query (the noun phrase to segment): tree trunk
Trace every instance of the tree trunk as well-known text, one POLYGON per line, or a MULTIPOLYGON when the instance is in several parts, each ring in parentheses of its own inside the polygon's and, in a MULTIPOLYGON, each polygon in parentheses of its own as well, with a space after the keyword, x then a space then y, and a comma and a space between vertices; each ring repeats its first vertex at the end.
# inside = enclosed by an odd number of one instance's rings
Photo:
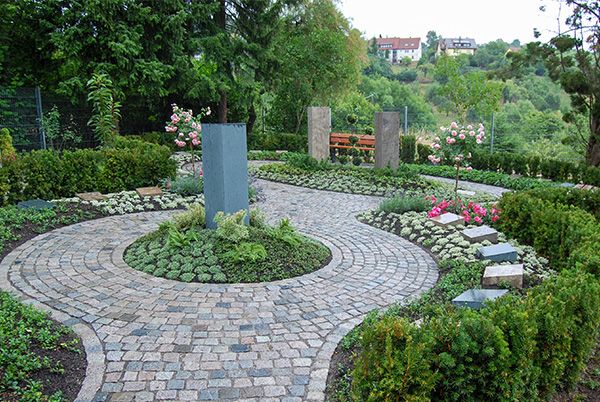
POLYGON ((249 110, 249 114, 247 126, 247 137, 249 137, 252 131, 254 126, 257 119, 257 116, 254 104, 252 104, 249 110))
POLYGON ((220 98, 218 108, 218 123, 227 123, 227 92, 223 90, 219 90, 220 98))
POLYGON ((589 166, 600 167, 600 116, 598 117, 593 116, 591 120, 590 127, 590 134, 586 151, 586 164, 589 166))
MULTIPOLYGON (((218 123, 227 123, 227 90, 219 90, 220 99, 218 106, 218 123)), ((220 28, 225 32, 226 30, 226 0, 220 0, 220 7, 217 18, 218 18, 220 28)))

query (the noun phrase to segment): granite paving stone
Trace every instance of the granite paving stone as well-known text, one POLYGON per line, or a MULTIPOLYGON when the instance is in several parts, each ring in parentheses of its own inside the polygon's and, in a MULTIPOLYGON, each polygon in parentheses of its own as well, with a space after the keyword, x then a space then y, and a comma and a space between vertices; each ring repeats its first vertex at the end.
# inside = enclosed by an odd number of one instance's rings
POLYGON ((300 232, 321 242, 331 250, 332 261, 319 271, 300 277, 269 283, 237 284, 214 284, 182 283, 148 275, 130 268, 123 260, 123 252, 137 238, 156 229, 158 224, 177 213, 170 211, 146 212, 93 220, 65 227, 40 235, 17 248, 0 262, 0 286, 49 311, 59 322, 74 324, 74 329, 82 338, 88 359, 88 372, 77 401, 241 400, 268 401, 322 401, 331 356, 340 339, 374 308, 385 308, 397 302, 415 298, 433 286, 438 276, 437 265, 427 252, 397 236, 358 222, 355 217, 358 213, 376 208, 382 198, 314 190, 260 180, 264 195, 258 204, 272 224, 287 216, 300 232))

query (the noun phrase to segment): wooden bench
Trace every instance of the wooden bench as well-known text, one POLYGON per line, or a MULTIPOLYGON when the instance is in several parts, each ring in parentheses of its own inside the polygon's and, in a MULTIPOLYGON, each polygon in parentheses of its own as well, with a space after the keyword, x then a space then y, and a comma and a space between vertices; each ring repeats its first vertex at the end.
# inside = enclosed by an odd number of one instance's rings
POLYGON ((351 136, 355 136, 359 138, 358 142, 356 143, 354 148, 361 150, 375 151, 375 135, 348 134, 350 133, 331 133, 330 142, 330 148, 336 148, 349 149, 353 148, 352 144, 349 139, 351 136))

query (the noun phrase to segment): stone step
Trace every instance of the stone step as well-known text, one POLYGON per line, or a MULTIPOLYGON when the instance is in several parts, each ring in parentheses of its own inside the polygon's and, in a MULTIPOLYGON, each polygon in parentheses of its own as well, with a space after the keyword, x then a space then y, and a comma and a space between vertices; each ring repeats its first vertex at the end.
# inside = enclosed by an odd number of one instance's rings
POLYGON ((485 259, 497 262, 505 261, 512 262, 516 261, 517 257, 517 251, 511 244, 507 243, 502 243, 493 245, 482 247, 477 250, 477 254, 481 259, 485 259))
POLYGON ((163 195, 163 194, 162 190, 158 187, 142 187, 140 188, 136 188, 136 193, 141 197, 159 196, 163 195))
POLYGON ((487 267, 484 273, 482 281, 483 285, 496 285, 503 281, 510 283, 513 286, 520 289, 523 287, 523 274, 524 268, 523 264, 514 264, 512 265, 500 265, 487 267))
POLYGON ((460 216, 453 213, 445 213, 429 219, 437 225, 445 228, 449 226, 456 226, 464 224, 464 218, 460 216))
POLYGON ((498 243, 498 232, 494 229, 486 225, 478 227, 464 230, 460 232, 463 237, 467 240, 472 243, 482 242, 485 240, 487 240, 494 244, 498 243))
POLYGON ((484 302, 488 300, 493 300, 504 295, 509 291, 505 289, 471 289, 466 291, 452 300, 452 304, 456 306, 462 306, 467 307, 473 309, 478 309, 482 307, 484 302))

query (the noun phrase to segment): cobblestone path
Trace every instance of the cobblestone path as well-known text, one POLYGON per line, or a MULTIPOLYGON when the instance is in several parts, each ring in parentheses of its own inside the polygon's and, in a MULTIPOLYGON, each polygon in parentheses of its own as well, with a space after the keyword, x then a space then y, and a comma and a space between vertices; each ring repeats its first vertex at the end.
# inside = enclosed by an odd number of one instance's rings
POLYGON ((273 221, 286 216, 303 233, 319 240, 331 249, 333 258, 329 265, 309 275, 271 283, 220 285, 188 284, 154 277, 129 268, 122 259, 124 249, 140 236, 156 229, 158 223, 169 218, 173 212, 152 212, 110 217, 73 225, 38 236, 10 253, 0 265, 0 287, 12 291, 40 307, 52 311, 55 318, 73 327, 83 340, 88 358, 87 376, 77 401, 153 401, 157 400, 322 401, 331 355, 343 335, 360 322, 368 311, 413 297, 433 286, 437 278, 437 266, 426 252, 396 236, 360 223, 354 218, 357 213, 376 207, 380 200, 374 197, 327 192, 262 181, 265 201, 258 203, 273 221))

